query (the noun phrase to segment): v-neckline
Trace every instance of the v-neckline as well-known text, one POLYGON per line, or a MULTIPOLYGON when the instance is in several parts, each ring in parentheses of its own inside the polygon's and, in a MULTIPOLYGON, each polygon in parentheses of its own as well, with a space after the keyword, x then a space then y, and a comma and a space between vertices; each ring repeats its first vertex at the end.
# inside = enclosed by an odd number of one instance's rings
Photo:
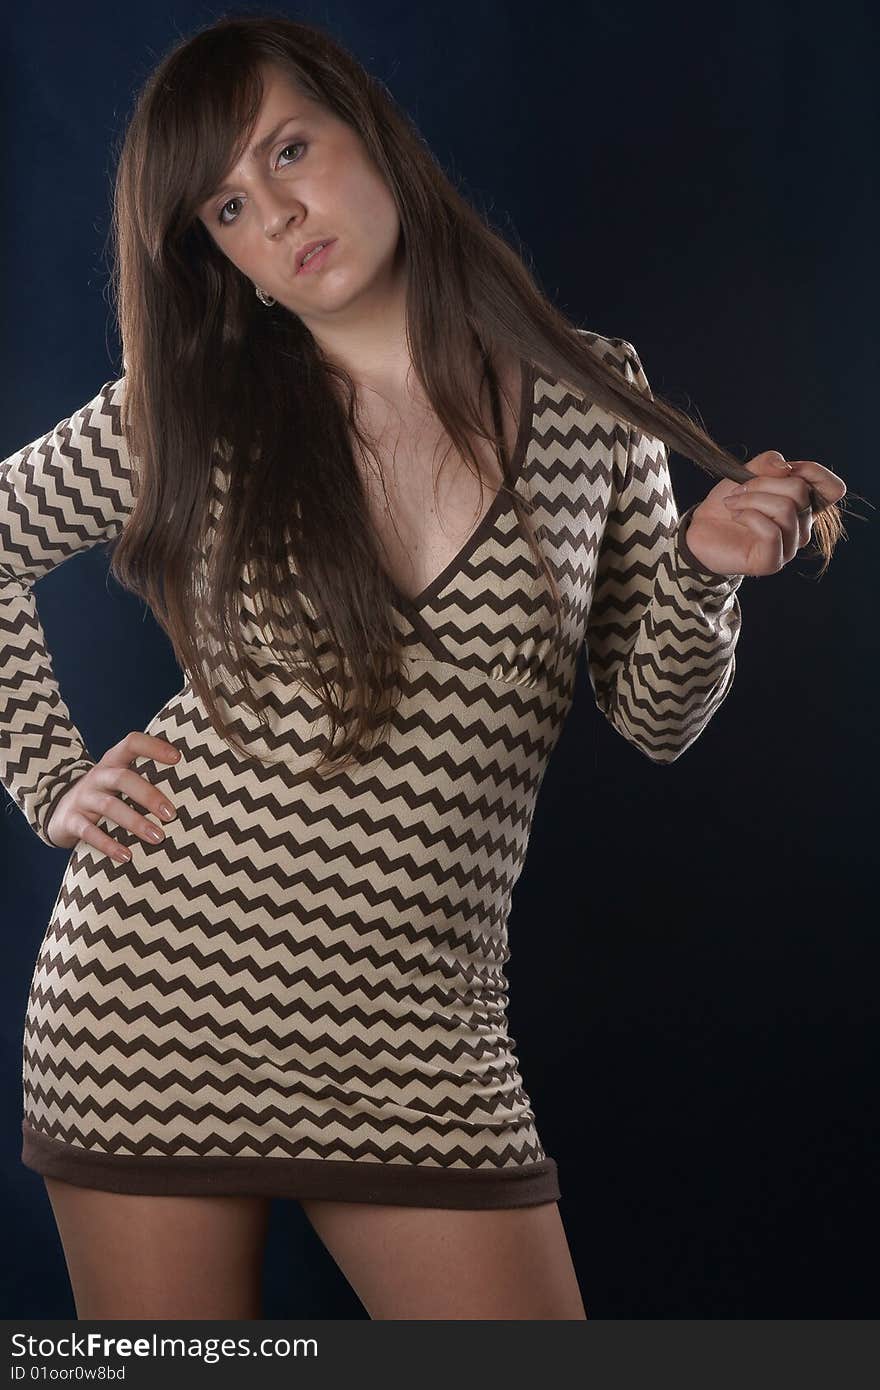
MULTIPOLYGON (((414 597, 410 598, 401 591, 386 570, 385 573, 395 606, 406 616, 419 620, 425 606, 447 588, 458 571, 490 531, 508 497, 508 492, 500 486, 487 511, 459 550, 442 570, 414 597)), ((520 404, 518 429, 509 467, 509 480, 505 478, 508 488, 514 486, 521 472, 532 431, 534 412, 534 394, 537 372, 533 364, 525 359, 520 360, 520 404)))

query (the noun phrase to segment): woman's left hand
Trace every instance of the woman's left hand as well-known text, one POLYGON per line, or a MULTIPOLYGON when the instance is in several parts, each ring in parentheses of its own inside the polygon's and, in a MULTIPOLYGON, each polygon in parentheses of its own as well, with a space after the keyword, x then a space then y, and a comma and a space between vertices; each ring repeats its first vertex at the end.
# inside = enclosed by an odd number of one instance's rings
POLYGON ((764 451, 744 466, 755 477, 742 484, 723 478, 693 511, 684 538, 687 546, 705 569, 721 574, 758 576, 778 573, 810 540, 813 518, 810 490, 835 503, 847 493, 844 481, 815 461, 794 461, 788 466, 778 451, 764 451))

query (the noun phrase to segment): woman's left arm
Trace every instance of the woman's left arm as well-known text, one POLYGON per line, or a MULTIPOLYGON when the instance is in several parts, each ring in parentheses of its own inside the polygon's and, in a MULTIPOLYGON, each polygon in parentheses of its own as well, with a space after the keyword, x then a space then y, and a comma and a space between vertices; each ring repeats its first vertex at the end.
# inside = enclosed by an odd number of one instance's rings
MULTIPOLYGON (((745 575, 715 573, 688 548, 689 530, 695 507, 679 516, 664 442, 633 428, 629 434, 624 476, 614 481, 602 535, 586 633, 589 676, 598 707, 618 733, 656 763, 672 763, 694 742, 729 694, 735 673, 735 651, 742 621, 737 592, 745 575)), ((651 390, 634 346, 619 339, 624 375, 649 395, 651 390)))

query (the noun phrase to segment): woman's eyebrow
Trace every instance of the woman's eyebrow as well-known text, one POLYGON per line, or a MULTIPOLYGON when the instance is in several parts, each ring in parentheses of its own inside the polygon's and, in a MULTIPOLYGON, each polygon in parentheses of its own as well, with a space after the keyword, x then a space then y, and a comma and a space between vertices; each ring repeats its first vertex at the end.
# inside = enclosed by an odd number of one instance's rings
MULTIPOLYGON (((252 147, 250 153, 252 159, 257 160, 275 140, 284 126, 293 121, 298 121, 302 118, 297 115, 285 117, 275 125, 272 130, 252 147)), ((211 194, 210 199, 218 196, 227 190, 232 185, 225 183, 211 194)))

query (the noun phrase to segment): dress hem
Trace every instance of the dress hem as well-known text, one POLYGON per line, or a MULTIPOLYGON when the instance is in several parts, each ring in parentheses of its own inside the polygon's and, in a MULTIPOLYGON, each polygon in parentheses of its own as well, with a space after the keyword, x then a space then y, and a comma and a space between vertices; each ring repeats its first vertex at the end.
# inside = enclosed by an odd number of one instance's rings
POLYGON ((150 1195, 254 1195, 279 1198, 307 1198, 459 1209, 492 1209, 535 1205, 560 1200, 557 1165, 552 1158, 517 1167, 493 1169, 462 1169, 350 1160, 280 1158, 116 1155, 82 1149, 41 1133, 23 1119, 21 1163, 34 1172, 77 1185, 114 1192, 150 1195))

